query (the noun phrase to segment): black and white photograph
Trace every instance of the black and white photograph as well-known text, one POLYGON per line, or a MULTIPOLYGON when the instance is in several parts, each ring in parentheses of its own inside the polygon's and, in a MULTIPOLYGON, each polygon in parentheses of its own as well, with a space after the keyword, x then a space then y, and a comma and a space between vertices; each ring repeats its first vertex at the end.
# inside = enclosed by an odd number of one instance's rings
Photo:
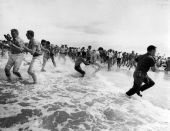
POLYGON ((0 131, 170 131, 170 0, 0 0, 0 131))

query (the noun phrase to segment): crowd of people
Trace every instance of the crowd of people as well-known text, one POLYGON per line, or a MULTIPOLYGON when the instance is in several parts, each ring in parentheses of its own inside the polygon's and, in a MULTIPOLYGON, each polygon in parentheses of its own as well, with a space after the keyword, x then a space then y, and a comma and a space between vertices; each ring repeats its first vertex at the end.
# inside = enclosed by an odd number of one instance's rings
MULTIPOLYGON (((138 63, 138 59, 141 55, 138 54, 133 51, 130 53, 117 51, 112 49, 106 50, 102 47, 99 47, 97 50, 92 48, 93 47, 89 45, 87 48, 83 47, 69 47, 66 45, 62 45, 60 46, 52 44, 47 40, 41 40, 41 42, 36 41, 34 37, 34 31, 30 30, 26 31, 26 36, 29 41, 29 43, 24 42, 19 36, 19 32, 16 28, 11 30, 11 36, 10 34, 4 35, 4 36, 6 40, 4 40, 0 41, 1 56, 2 55, 3 55, 5 51, 8 51, 9 56, 8 61, 5 67, 5 73, 8 79, 8 81, 11 81, 11 75, 10 71, 13 66, 13 74, 17 76, 19 80, 23 80, 23 79, 19 71, 21 65, 23 60, 24 60, 24 54, 30 53, 32 55, 32 59, 29 65, 28 72, 28 74, 32 77, 34 85, 36 82, 37 84, 37 80, 35 64, 37 62, 41 59, 43 59, 43 62, 41 71, 43 72, 47 71, 45 69, 46 64, 50 58, 55 68, 56 66, 55 57, 58 57, 59 59, 63 59, 64 63, 66 60, 66 56, 70 58, 75 64, 75 65, 74 69, 81 74, 82 77, 84 77, 85 73, 80 66, 82 62, 86 65, 93 65, 94 68, 96 68, 96 72, 100 70, 101 66, 100 67, 101 63, 107 65, 107 71, 111 71, 112 66, 116 65, 118 69, 124 66, 128 68, 129 70, 133 68, 137 69, 139 65, 138 63), (43 56, 43 58, 40 57, 43 56)), ((168 65, 167 57, 166 59, 164 56, 155 55, 154 53, 153 59, 154 57, 155 65, 158 67, 163 67, 166 72, 168 65)), ((132 95, 136 93, 140 96, 141 96, 139 90, 137 91, 132 89, 132 90, 127 93, 128 96, 132 95)), ((147 66, 150 63, 146 63, 147 66)), ((151 82, 152 84, 153 86, 153 82, 151 82)))

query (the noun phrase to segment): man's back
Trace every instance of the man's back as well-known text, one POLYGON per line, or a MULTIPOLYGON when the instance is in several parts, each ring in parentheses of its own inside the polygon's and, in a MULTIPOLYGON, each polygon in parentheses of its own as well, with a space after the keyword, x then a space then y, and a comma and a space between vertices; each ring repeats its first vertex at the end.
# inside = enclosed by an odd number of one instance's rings
POLYGON ((155 60, 154 59, 150 54, 146 53, 146 54, 140 56, 135 59, 136 63, 137 61, 137 66, 136 70, 138 71, 142 71, 143 73, 147 73, 149 70, 151 66, 152 68, 155 64, 155 60))

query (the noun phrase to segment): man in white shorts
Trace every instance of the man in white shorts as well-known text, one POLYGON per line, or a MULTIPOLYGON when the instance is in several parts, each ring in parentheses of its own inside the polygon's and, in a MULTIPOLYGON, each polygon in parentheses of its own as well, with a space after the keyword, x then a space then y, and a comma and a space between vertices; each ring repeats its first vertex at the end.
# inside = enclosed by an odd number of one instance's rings
POLYGON ((37 82, 37 77, 35 72, 37 71, 37 67, 39 67, 36 65, 39 65, 41 61, 41 57, 42 53, 41 48, 41 44, 39 42, 35 41, 34 36, 34 32, 32 30, 28 30, 26 34, 27 37, 29 41, 29 43, 28 47, 25 47, 25 50, 29 52, 33 57, 32 58, 31 63, 28 69, 28 74, 32 77, 33 81, 33 84, 36 84, 37 82))
POLYGON ((20 73, 19 72, 20 67, 22 63, 24 55, 23 54, 23 48, 24 44, 23 40, 19 38, 19 33, 17 29, 12 29, 11 32, 12 39, 11 40, 10 36, 7 35, 6 39, 7 39, 10 50, 8 61, 5 67, 5 73, 8 79, 8 81, 11 81, 11 75, 10 71, 13 66, 13 74, 15 74, 21 81, 22 79, 22 77, 20 73))

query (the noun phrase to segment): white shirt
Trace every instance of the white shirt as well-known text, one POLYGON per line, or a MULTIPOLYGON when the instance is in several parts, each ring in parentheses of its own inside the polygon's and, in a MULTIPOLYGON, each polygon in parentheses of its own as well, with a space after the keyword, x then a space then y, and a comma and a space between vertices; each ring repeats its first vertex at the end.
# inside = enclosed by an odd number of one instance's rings
POLYGON ((122 53, 119 53, 117 57, 118 58, 122 58, 122 53))
POLYGON ((112 53, 114 52, 109 52, 108 54, 109 58, 112 58, 114 54, 112 53))

